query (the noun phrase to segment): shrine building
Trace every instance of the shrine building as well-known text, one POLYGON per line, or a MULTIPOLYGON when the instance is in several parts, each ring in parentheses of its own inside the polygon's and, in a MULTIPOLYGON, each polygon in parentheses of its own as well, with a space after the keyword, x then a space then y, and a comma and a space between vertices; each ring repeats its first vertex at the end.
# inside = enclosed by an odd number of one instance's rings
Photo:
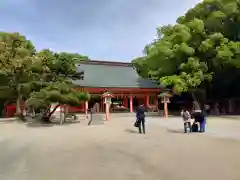
MULTIPOLYGON (((100 61, 96 61, 91 60, 87 61, 84 61, 80 63, 77 70, 80 72, 84 71, 84 79, 74 81, 77 90, 91 94, 91 99, 87 102, 82 102, 79 106, 69 107, 69 112, 82 113, 87 113, 87 110, 93 106, 93 104, 98 104, 98 108, 97 112, 105 112, 106 106, 104 102, 104 98, 102 96, 106 91, 112 94, 111 104, 109 110, 111 112, 133 112, 139 104, 145 104, 146 107, 150 109, 155 109, 155 111, 158 111, 158 96, 163 90, 163 88, 159 86, 151 80, 140 77, 136 71, 133 67, 131 63, 120 62, 100 61)), ((13 104, 5 107, 5 117, 12 117, 16 111, 16 106, 13 104)), ((23 110, 25 104, 22 104, 21 109, 23 110)))
POLYGON ((82 103, 79 107, 71 107, 70 110, 77 112, 83 112, 87 110, 92 104, 97 102, 99 105, 99 112, 104 112, 105 107, 103 98, 100 97, 105 91, 109 92, 113 95, 111 109, 112 112, 117 112, 117 109, 123 109, 127 112, 133 112, 139 103, 144 103, 146 107, 154 107, 158 108, 158 95, 162 92, 163 88, 162 88, 151 80, 140 77, 136 71, 133 67, 131 63, 120 62, 100 61, 96 61, 90 60, 81 62, 78 67, 78 71, 84 71, 84 78, 81 80, 76 80, 75 82, 76 88, 83 92, 87 92, 91 94, 92 98, 89 102, 82 103))

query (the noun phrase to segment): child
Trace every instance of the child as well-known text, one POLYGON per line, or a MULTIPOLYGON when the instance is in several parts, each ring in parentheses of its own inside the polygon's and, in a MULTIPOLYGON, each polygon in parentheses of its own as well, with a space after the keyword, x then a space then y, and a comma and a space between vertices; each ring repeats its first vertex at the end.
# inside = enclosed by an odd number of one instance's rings
POLYGON ((184 125, 184 133, 187 133, 187 129, 188 127, 191 133, 191 121, 190 120, 191 116, 189 112, 185 109, 181 111, 181 115, 183 119, 184 125))

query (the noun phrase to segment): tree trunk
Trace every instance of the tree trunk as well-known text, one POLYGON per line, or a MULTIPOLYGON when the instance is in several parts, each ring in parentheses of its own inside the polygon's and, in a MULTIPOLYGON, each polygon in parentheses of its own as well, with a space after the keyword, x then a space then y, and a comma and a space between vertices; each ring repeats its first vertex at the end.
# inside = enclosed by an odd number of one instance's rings
POLYGON ((51 106, 50 105, 44 113, 43 112, 43 117, 45 117, 49 114, 51 106))
POLYGON ((57 106, 56 105, 52 111, 51 110, 51 105, 48 109, 43 115, 42 119, 44 122, 51 123, 51 120, 50 119, 52 115, 57 109, 60 105, 59 103, 57 106))
POLYGON ((62 124, 66 122, 66 118, 68 113, 68 106, 67 105, 63 105, 63 109, 61 109, 60 116, 60 124, 62 124))
POLYGON ((65 114, 64 109, 65 111, 64 107, 64 106, 60 108, 60 124, 63 124, 65 120, 65 114))
POLYGON ((193 110, 203 110, 205 109, 204 106, 206 103, 206 91, 204 89, 200 89, 200 90, 193 92, 192 91, 193 105, 193 110))
POLYGON ((64 114, 62 115, 64 115, 63 119, 63 123, 65 123, 67 114, 68 114, 68 106, 66 105, 64 105, 64 114))
POLYGON ((19 115, 21 115, 21 108, 20 108, 22 97, 20 91, 20 85, 18 84, 16 89, 17 91, 16 107, 16 113, 17 117, 19 115))
POLYGON ((193 102, 193 110, 200 110, 201 108, 200 109, 201 106, 199 101, 196 96, 194 92, 190 93, 192 94, 193 102))
POLYGON ((57 109, 60 105, 59 103, 57 106, 55 106, 53 110, 49 113, 48 117, 50 118, 52 115, 57 109))

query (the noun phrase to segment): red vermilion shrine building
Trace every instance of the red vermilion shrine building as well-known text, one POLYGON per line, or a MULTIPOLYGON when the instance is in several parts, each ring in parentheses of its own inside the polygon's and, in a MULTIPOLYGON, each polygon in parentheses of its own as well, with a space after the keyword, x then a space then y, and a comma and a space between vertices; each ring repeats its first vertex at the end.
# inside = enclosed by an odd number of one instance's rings
MULTIPOLYGON (((119 110, 127 112, 133 112, 137 106, 141 103, 145 104, 146 107, 158 110, 158 96, 163 89, 155 83, 149 79, 145 79, 139 76, 136 71, 133 67, 131 63, 116 62, 104 61, 96 61, 91 60, 87 61, 83 61, 78 67, 78 71, 84 71, 84 79, 75 81, 76 88, 80 91, 87 92, 91 93, 92 99, 88 102, 83 103, 77 107, 70 107, 68 112, 81 112, 83 113, 94 104, 98 104, 97 112, 105 112, 105 106, 104 99, 101 95, 106 91, 110 92, 113 96, 112 101, 110 108, 110 112, 118 112, 119 110)), ((6 117, 13 116, 16 110, 15 105, 7 106, 6 112, 7 110, 6 117)))
POLYGON ((116 62, 102 61, 93 61, 91 60, 82 62, 78 68, 79 71, 84 71, 84 80, 77 80, 75 83, 79 91, 85 91, 90 93, 93 98, 88 102, 82 104, 78 107, 73 107, 68 110, 73 111, 79 111, 84 112, 88 108, 94 103, 98 102, 99 106, 98 111, 101 112, 105 112, 105 108, 104 99, 100 97, 103 93, 107 91, 113 94, 114 98, 112 98, 112 104, 110 108, 111 113, 118 110, 116 109, 125 109, 126 112, 133 112, 138 104, 143 103, 148 107, 157 109, 158 105, 158 96, 162 89, 155 83, 149 79, 145 79, 139 76, 136 71, 133 67, 131 63, 116 62))

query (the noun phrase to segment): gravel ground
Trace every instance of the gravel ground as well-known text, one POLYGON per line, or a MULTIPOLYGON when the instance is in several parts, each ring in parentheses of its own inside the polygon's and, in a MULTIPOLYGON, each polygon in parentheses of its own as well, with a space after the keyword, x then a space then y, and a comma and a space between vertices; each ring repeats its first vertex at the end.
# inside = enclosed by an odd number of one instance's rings
POLYGON ((86 123, 49 126, 42 126, 31 127, 21 123, 4 123, 0 124, 0 180, 92 180, 96 179, 101 180, 210 180, 214 179, 221 180, 240 180, 240 173, 239 169, 240 165, 240 121, 225 119, 209 118, 207 126, 207 132, 204 134, 195 133, 187 134, 182 133, 182 121, 178 118, 171 118, 167 120, 160 118, 148 118, 147 123, 147 135, 138 134, 133 126, 134 117, 113 115, 110 121, 99 125, 87 126, 86 123))

